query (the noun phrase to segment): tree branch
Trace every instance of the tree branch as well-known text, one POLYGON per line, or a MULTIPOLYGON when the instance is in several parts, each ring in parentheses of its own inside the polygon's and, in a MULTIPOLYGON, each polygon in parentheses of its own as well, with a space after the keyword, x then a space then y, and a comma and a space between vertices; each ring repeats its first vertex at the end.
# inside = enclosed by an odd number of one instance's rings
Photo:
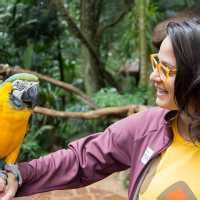
POLYGON ((36 107, 34 110, 35 113, 44 115, 52 117, 71 118, 90 119, 95 119, 103 117, 114 116, 125 116, 142 111, 146 110, 147 108, 146 106, 140 105, 128 105, 126 106, 114 107, 110 107, 98 109, 94 111, 82 112, 69 112, 59 111, 42 107, 36 107))
POLYGON ((103 24, 100 26, 97 32, 98 37, 102 37, 101 36, 107 29, 112 27, 119 23, 124 17, 128 12, 132 6, 132 5, 134 2, 134 0, 125 0, 126 8, 117 16, 113 19, 110 23, 106 24, 103 25, 103 24))
MULTIPOLYGON (((58 111, 56 110, 38 106, 34 108, 34 113, 45 115, 51 117, 74 118, 87 119, 95 119, 103 117, 114 116, 120 116, 120 117, 129 115, 133 113, 139 112, 147 109, 147 107, 142 105, 128 105, 126 106, 100 108, 92 111, 84 112, 72 112, 58 111)), ((25 70, 19 67, 12 67, 12 68, 7 65, 0 64, 0 74, 10 75, 12 74, 26 72, 34 74, 39 78, 62 88, 68 91, 70 91, 74 93, 80 97, 80 95, 84 96, 84 98, 88 97, 84 95, 83 94, 80 90, 69 84, 51 78, 47 76, 42 75, 36 72, 34 72, 30 70, 25 70)), ((88 98, 86 101, 87 105, 88 103, 88 98)))
POLYGON ((98 108, 97 107, 93 101, 86 95, 80 90, 72 85, 58 80, 56 80, 48 76, 29 70, 25 69, 27 70, 21 68, 17 66, 11 67, 8 65, 6 65, 0 64, 0 74, 6 73, 4 74, 9 75, 17 73, 21 73, 25 72, 35 74, 39 79, 44 80, 67 91, 69 91, 73 93, 81 100, 91 108, 94 109, 98 108))
POLYGON ((125 9, 122 13, 121 11, 121 14, 114 19, 108 24, 103 24, 105 25, 100 26, 97 32, 97 37, 99 37, 109 28, 113 27, 114 26, 121 21, 126 14, 127 12, 125 9))
POLYGON ((111 73, 110 73, 105 69, 104 64, 101 60, 97 53, 92 45, 87 39, 76 24, 72 17, 69 14, 67 8, 64 7, 64 1, 62 0, 50 0, 51 6, 54 5, 63 17, 65 17, 65 21, 66 21, 69 27, 69 31, 78 39, 82 42, 81 43, 85 45, 85 46, 93 57, 95 58, 97 64, 96 65, 96 66, 100 66, 99 69, 100 74, 104 77, 107 82, 114 86, 114 87, 119 88, 117 83, 113 77, 111 73))
POLYGON ((101 61, 99 57, 91 44, 86 38, 81 31, 72 18, 69 14, 67 8, 64 7, 64 1, 62 0, 52 0, 50 1, 52 5, 56 5, 54 6, 56 7, 58 12, 63 16, 68 24, 70 32, 78 39, 83 43, 92 55, 96 59, 97 63, 101 63, 101 61))

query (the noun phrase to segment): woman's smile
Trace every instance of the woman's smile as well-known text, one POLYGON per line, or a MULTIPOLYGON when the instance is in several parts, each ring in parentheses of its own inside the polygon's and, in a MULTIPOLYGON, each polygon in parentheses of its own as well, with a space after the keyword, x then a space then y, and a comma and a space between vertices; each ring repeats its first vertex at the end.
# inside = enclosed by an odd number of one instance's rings
POLYGON ((162 88, 158 87, 156 87, 156 94, 159 98, 160 97, 168 95, 168 91, 162 88))

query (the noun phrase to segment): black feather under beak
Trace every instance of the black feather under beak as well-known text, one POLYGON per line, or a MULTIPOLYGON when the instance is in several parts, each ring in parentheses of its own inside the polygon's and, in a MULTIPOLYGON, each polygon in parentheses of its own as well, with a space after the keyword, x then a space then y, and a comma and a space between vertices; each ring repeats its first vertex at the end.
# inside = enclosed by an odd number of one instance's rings
POLYGON ((36 84, 32 86, 25 91, 23 93, 21 98, 24 104, 25 104, 29 107, 33 107, 32 108, 36 106, 38 102, 38 100, 39 86, 36 84))

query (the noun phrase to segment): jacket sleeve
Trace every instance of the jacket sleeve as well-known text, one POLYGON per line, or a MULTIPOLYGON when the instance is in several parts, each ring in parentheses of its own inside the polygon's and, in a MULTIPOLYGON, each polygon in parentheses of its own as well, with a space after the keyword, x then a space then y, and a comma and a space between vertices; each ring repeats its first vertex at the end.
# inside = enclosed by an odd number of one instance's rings
POLYGON ((133 152, 134 142, 134 136, 138 129, 138 125, 140 127, 144 114, 135 114, 117 122, 110 126, 103 132, 94 134, 76 141, 70 144, 67 149, 63 149, 31 161, 17 164, 22 175, 23 183, 18 191, 17 196, 22 196, 51 190, 71 188, 75 188, 84 186, 100 180, 114 172, 126 169, 130 167, 131 159, 131 152, 133 152))

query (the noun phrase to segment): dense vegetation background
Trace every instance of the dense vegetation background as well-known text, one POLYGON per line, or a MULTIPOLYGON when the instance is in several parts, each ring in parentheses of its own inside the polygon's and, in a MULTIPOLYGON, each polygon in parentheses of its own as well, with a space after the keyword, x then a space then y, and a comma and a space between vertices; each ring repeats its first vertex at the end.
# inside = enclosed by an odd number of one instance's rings
MULTIPOLYGON (((148 75, 151 69, 149 61, 149 53, 158 51, 152 45, 152 33, 155 26, 164 19, 176 15, 177 12, 189 7, 194 7, 199 4, 197 0, 94 0, 1 0, 0 7, 0 63, 12 66, 18 65, 25 69, 31 70, 51 77, 54 79, 69 83, 83 91, 96 105, 99 108, 111 106, 120 106, 134 104, 153 104, 153 91, 148 81, 148 75)), ((98 119, 87 120, 76 118, 68 118, 50 117, 39 114, 34 114, 30 122, 30 129, 22 149, 21 160, 27 160, 57 149, 64 146, 71 141, 82 136, 103 130, 103 129, 118 118, 114 117, 105 117, 98 119)), ((91 110, 90 106, 86 104, 78 98, 72 92, 68 92, 46 81, 41 80, 40 101, 41 106, 63 111, 84 112, 91 110)))

